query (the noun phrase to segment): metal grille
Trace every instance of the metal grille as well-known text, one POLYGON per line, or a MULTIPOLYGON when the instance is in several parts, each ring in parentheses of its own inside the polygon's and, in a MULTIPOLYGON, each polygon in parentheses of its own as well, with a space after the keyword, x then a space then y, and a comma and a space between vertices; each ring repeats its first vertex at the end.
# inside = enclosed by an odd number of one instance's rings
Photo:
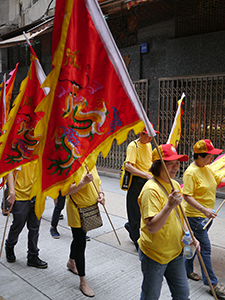
POLYGON ((176 37, 182 37, 211 32, 217 31, 224 30, 225 26, 224 20, 225 16, 225 0, 176 0, 176 37))
MULTIPOLYGON (((178 148, 178 153, 186 153, 191 159, 193 156, 192 146, 200 139, 210 139, 216 148, 217 147, 222 149, 225 141, 225 74, 217 74, 219 75, 208 76, 169 78, 163 78, 159 79, 159 130, 161 134, 159 136, 159 144, 166 143, 173 123, 177 107, 177 102, 181 97, 182 93, 184 92, 186 96, 183 101, 184 105, 183 106, 184 115, 182 118, 182 133, 180 142, 178 148)), ((190 162, 182 163, 178 176, 182 176, 184 171, 190 162)))
MULTIPOLYGON (((126 156, 126 149, 129 143, 137 137, 134 133, 133 131, 129 132, 128 136, 125 142, 118 146, 116 140, 114 140, 111 148, 106 158, 104 159, 101 153, 99 154, 96 165, 103 168, 116 170, 120 170, 121 167, 126 156)), ((147 114, 148 110, 148 81, 149 80, 145 79, 144 80, 134 81, 133 83, 136 90, 138 94, 142 104, 147 114)))

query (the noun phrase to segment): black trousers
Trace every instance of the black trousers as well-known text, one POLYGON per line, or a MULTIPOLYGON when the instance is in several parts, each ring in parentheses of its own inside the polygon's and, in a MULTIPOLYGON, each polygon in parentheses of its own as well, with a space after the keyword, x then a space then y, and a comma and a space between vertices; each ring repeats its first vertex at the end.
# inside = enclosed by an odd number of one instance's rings
POLYGON ((71 227, 73 238, 70 249, 70 258, 74 260, 78 271, 79 276, 85 276, 85 258, 86 238, 86 232, 84 232, 82 228, 75 228, 71 227))
POLYGON ((138 197, 142 189, 142 188, 147 181, 148 180, 137 176, 133 176, 131 185, 127 193, 127 213, 129 225, 129 234, 132 241, 136 244, 140 236, 140 221, 141 217, 140 210, 138 203, 138 197))
POLYGON ((64 195, 63 197, 60 190, 59 195, 57 199, 56 206, 55 204, 54 210, 52 215, 51 224, 52 227, 56 228, 58 224, 60 215, 62 210, 64 209, 66 197, 64 195))
POLYGON ((27 201, 15 201, 12 210, 13 217, 13 221, 9 231, 8 237, 5 244, 9 247, 14 247, 18 241, 19 235, 24 227, 27 222, 28 236, 28 258, 38 255, 39 249, 37 246, 39 234, 40 220, 38 220, 34 211, 34 203, 33 203, 29 200, 27 201))

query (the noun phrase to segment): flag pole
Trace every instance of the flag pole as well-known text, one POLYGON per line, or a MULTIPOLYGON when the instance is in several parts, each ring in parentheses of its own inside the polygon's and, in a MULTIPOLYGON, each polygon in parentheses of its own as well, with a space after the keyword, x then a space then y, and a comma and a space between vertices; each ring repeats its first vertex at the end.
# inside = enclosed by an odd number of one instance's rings
MULTIPOLYGON (((1 246, 0 253, 0 257, 1 259, 2 249, 3 251, 3 246, 5 238, 6 230, 7 226, 10 213, 13 205, 11 205, 8 211, 7 217, 4 230, 3 235, 1 246)), ((14 182, 14 188, 15 186, 18 174, 18 169, 17 171, 14 182)))
MULTIPOLYGON (((213 287, 209 277, 208 273, 201 255, 199 251, 196 251, 200 261, 203 269, 207 278, 211 291, 215 299, 217 300, 217 296, 216 295, 213 287)), ((173 191, 174 189, 174 187, 171 179, 167 169, 160 152, 159 149, 158 145, 153 135, 152 139, 159 155, 161 162, 164 168, 166 174, 168 178, 170 184, 172 188, 173 191)), ((194 236, 188 220, 186 215, 181 204, 179 204, 179 207, 186 223, 189 231, 191 235, 193 242, 194 246, 196 246, 196 244, 194 236)))
MULTIPOLYGON (((119 245, 121 245, 121 243, 114 227, 110 218, 106 209, 105 205, 103 205, 103 207, 110 223, 115 234, 118 241, 119 245)), ((99 195, 99 192, 93 180, 92 183, 98 195, 99 195)), ((88 173, 89 171, 87 165, 85 167, 87 171, 88 173)))
MULTIPOLYGON (((203 229, 204 231, 209 224, 210 224, 213 219, 214 218, 210 218, 206 225, 203 227, 203 229)), ((225 202, 225 198, 222 203, 220 205, 216 211, 217 214, 221 208, 224 204, 225 202)))

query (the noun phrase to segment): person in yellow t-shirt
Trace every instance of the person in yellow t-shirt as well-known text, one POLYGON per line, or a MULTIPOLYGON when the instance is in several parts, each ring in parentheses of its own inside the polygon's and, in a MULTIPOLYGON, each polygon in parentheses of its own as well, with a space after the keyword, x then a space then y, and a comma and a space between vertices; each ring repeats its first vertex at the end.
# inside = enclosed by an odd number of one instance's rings
POLYGON ((17 244, 19 235, 27 223, 28 233, 28 246, 27 265, 42 269, 47 268, 48 265, 47 262, 41 260, 38 255, 40 249, 37 247, 38 241, 40 224, 41 220, 38 219, 34 211, 35 197, 31 199, 30 195, 32 186, 36 180, 35 176, 36 162, 32 162, 27 165, 22 166, 21 169, 17 169, 7 175, 7 179, 9 191, 9 195, 7 200, 10 205, 10 210, 12 207, 13 221, 9 231, 8 237, 5 243, 6 257, 7 261, 11 263, 16 262, 16 257, 14 251, 14 246, 17 244))
POLYGON ((105 204, 105 196, 101 184, 101 180, 97 172, 96 167, 94 167, 89 173, 83 174, 83 177, 77 186, 75 183, 71 185, 66 198, 66 204, 68 224, 71 227, 73 238, 70 249, 70 255, 67 264, 68 269, 80 277, 80 289, 85 296, 92 297, 95 295, 93 291, 90 287, 87 281, 85 274, 85 259, 86 237, 86 232, 84 232, 81 226, 81 222, 79 213, 78 209, 76 205, 80 208, 88 207, 96 203, 97 201, 103 205, 105 204), (93 181, 95 185, 99 192, 98 196, 96 189, 91 181, 93 181))
MULTIPOLYGON (((225 296, 225 289, 218 281, 213 271, 211 261, 211 244, 208 235, 208 231, 212 223, 206 227, 208 228, 203 231, 204 224, 201 224, 205 218, 214 218, 218 215, 213 210, 215 205, 216 189, 221 182, 225 182, 225 179, 220 177, 207 165, 211 163, 213 154, 219 154, 224 150, 215 148, 210 140, 206 139, 204 140, 200 140, 193 146, 194 154, 194 161, 186 170, 183 177, 183 191, 185 202, 184 208, 194 234, 199 241, 200 242, 202 258, 206 267, 208 274, 217 296, 225 296)), ((193 265, 194 257, 185 261, 185 264, 188 277, 193 280, 199 280, 200 278, 193 270, 193 265)), ((208 281, 202 268, 202 276, 204 285, 208 285, 208 281)))
MULTIPOLYGON (((138 246, 137 241, 140 236, 140 210, 138 204, 138 197, 142 188, 147 181, 152 178, 152 176, 149 170, 151 166, 152 162, 152 154, 151 137, 149 137, 147 131, 144 129, 140 134, 140 136, 137 140, 133 141, 128 145, 127 149, 127 153, 125 163, 125 170, 129 172, 133 175, 131 184, 127 193, 126 202, 128 222, 125 225, 125 229, 129 232, 129 236, 138 251, 138 246)), ((158 130, 154 132, 159 133, 158 130)))
MULTIPOLYGON (((189 288, 184 263, 182 249, 183 247, 182 242, 184 222, 180 209, 178 206, 182 202, 181 189, 179 185, 176 181, 171 179, 175 190, 171 192, 171 185, 156 149, 154 149, 152 155, 152 165, 150 169, 153 175, 153 179, 149 180, 144 186, 138 199, 141 215, 141 234, 138 241, 139 247, 139 255, 143 277, 141 296, 140 300, 154 300, 159 299, 163 278, 165 276, 171 292, 173 299, 189 300, 189 288), (175 214, 175 207, 178 211, 179 217, 175 214)), ((159 146, 159 150, 165 163, 169 176, 174 179, 179 168, 179 161, 188 161, 188 155, 178 155, 175 148, 172 144, 164 144, 159 146)), ((196 246, 199 251, 199 244, 196 240, 196 246)))

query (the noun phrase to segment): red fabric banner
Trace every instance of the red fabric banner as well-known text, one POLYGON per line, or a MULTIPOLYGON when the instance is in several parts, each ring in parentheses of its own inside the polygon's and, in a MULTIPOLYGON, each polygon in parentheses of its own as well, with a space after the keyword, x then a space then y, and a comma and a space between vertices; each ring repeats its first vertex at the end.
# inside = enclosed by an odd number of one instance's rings
POLYGON ((13 108, 10 111, 8 119, 3 127, 4 133, 0 140, 1 144, 0 151, 0 178, 19 166, 36 159, 38 156, 32 153, 34 149, 38 144, 40 140, 41 136, 35 137, 34 134, 34 130, 36 125, 43 115, 42 111, 35 113, 35 109, 40 102, 44 97, 43 91, 40 86, 37 76, 35 61, 38 58, 32 54, 31 57, 31 65, 27 76, 22 83, 20 88, 20 92, 14 102, 13 108))
MULTIPOLYGON (((57 198, 59 189, 64 195, 73 181, 78 182, 87 164, 90 170, 95 164, 98 154, 102 151, 104 158, 108 153, 115 137, 119 144, 126 140, 128 132, 132 129, 139 133, 144 127, 144 123, 140 119, 125 89, 118 71, 113 64, 109 56, 110 49, 106 49, 104 37, 100 37, 93 21, 94 16, 99 19, 99 15, 91 16, 87 8, 88 1, 80 0, 56 1, 55 19, 53 33, 53 43, 52 48, 54 52, 53 63, 53 70, 46 79, 44 86, 50 87, 51 91, 38 108, 45 112, 45 116, 37 127, 37 131, 46 133, 43 143, 38 149, 37 153, 40 158, 38 165, 38 179, 33 191, 37 196, 37 208, 36 212, 39 217, 43 211, 43 202, 46 195, 57 198)), ((132 81, 130 85, 127 89, 132 89, 132 81)))

